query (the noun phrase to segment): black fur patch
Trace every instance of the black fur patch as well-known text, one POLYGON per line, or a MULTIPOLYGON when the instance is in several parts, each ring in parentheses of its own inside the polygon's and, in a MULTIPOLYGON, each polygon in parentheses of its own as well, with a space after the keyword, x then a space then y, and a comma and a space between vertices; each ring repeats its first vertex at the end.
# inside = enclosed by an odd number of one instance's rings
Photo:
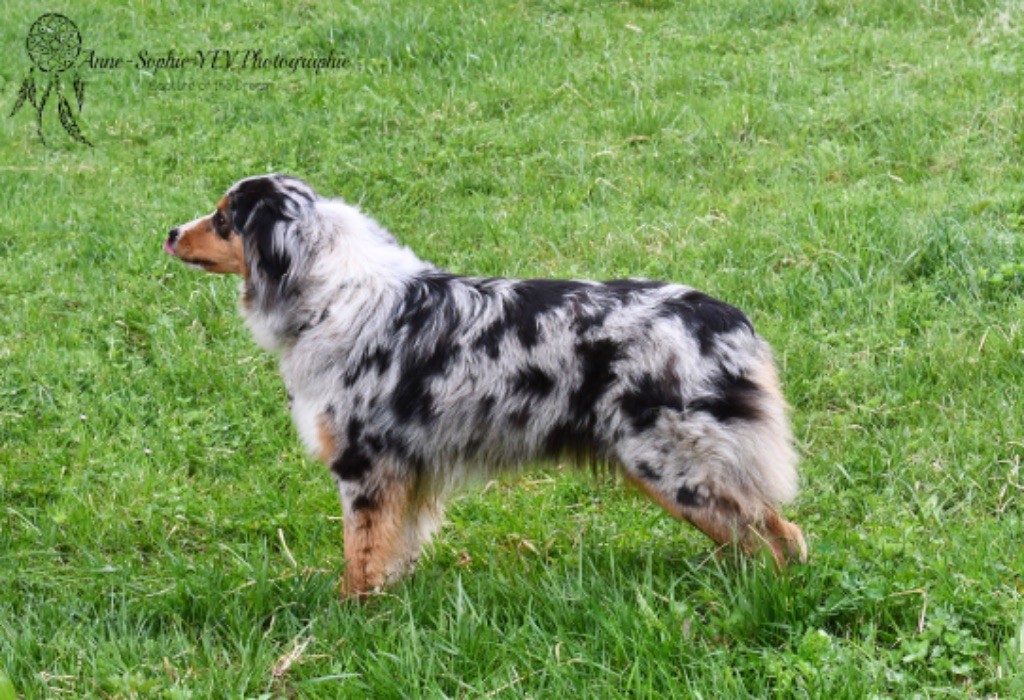
POLYGON ((391 364, 392 356, 392 352, 390 348, 380 346, 366 355, 365 361, 371 366, 375 368, 378 374, 382 375, 387 372, 391 364))
POLYGON ((601 287, 613 292, 616 296, 625 297, 635 292, 642 291, 647 291, 660 288, 666 286, 666 282, 630 278, 632 279, 618 279, 605 281, 601 283, 601 287))
POLYGON ((717 420, 723 422, 738 420, 752 421, 761 418, 760 399, 762 391, 758 385, 744 377, 739 377, 723 372, 715 382, 715 394, 689 402, 688 408, 710 414, 717 420))
POLYGON ((288 197, 309 199, 296 192, 283 192, 272 178, 265 177, 244 181, 232 191, 230 202, 232 227, 242 236, 244 242, 256 250, 255 264, 274 282, 279 282, 292 266, 290 256, 283 250, 276 250, 273 244, 273 233, 276 226, 292 221, 293 217, 288 212, 288 197))
POLYGON ((401 462, 410 465, 417 471, 421 471, 424 466, 424 459, 422 455, 413 448, 410 440, 402 433, 400 429, 390 429, 385 431, 381 439, 384 445, 382 452, 386 452, 395 457, 401 462))
POLYGON ((231 224, 233 229, 241 234, 245 234, 248 228, 248 221, 254 210, 264 199, 278 201, 284 196, 272 178, 266 177, 248 179, 238 184, 230 194, 229 207, 231 215, 231 224))
POLYGON ((554 378, 534 364, 530 363, 518 371, 512 381, 512 391, 529 395, 539 399, 544 398, 549 395, 555 386, 554 378))
POLYGON ((695 490, 686 486, 681 486, 676 495, 676 499, 679 504, 685 507, 701 507, 706 503, 706 499, 695 490))
POLYGON ((478 409, 477 418, 478 422, 485 422, 489 420, 496 404, 497 398, 493 395, 486 395, 480 399, 478 409))
POLYGON ((414 353, 403 359, 397 385, 391 399, 391 406, 397 417, 403 420, 415 419, 426 424, 434 415, 434 400, 427 386, 433 377, 443 375, 450 362, 458 357, 460 350, 458 346, 452 347, 442 342, 421 355, 414 353))
POLYGON ((372 469, 372 461, 361 446, 361 441, 363 429, 363 423, 359 420, 354 418, 349 420, 346 431, 346 446, 344 451, 331 465, 332 471, 341 479, 347 481, 357 481, 372 469))
POLYGON ((321 312, 316 320, 313 320, 312 316, 298 327, 296 331, 296 336, 300 335, 318 326, 328 318, 330 314, 330 308, 324 308, 321 312))
POLYGON ((529 422, 532 416, 532 412, 529 407, 522 407, 512 412, 509 416, 509 421, 513 428, 524 429, 529 422))
MULTIPOLYGON (((483 350, 493 359, 498 359, 501 340, 509 333, 514 333, 522 345, 529 350, 540 342, 540 325, 541 317, 557 308, 565 306, 569 297, 586 289, 587 285, 577 281, 538 279, 518 281, 512 289, 511 298, 504 309, 505 313, 480 333, 472 345, 474 349, 483 350)), ((476 288, 483 290, 483 286, 478 284, 476 288)))
POLYGON ((451 295, 451 282, 456 277, 445 272, 418 277, 407 284, 400 310, 393 327, 395 332, 405 331, 408 349, 400 361, 398 382, 391 398, 391 408, 401 420, 415 419, 426 424, 434 415, 434 399, 428 388, 431 379, 445 374, 450 363, 458 358, 462 348, 452 342, 460 332, 460 316, 451 295), (429 346, 423 347, 420 339, 427 339, 429 346))
POLYGON ((549 432, 544 441, 543 456, 552 459, 567 455, 579 465, 594 460, 596 448, 593 435, 591 430, 569 422, 564 422, 557 425, 549 432))
POLYGON ((381 344, 365 352, 355 364, 347 369, 343 378, 344 385, 351 388, 361 376, 374 369, 378 376, 385 374, 391 366, 393 351, 381 344))
POLYGON ((735 307, 697 291, 690 291, 678 297, 666 300, 662 304, 661 315, 667 317, 678 317, 697 337, 701 354, 706 356, 713 352, 716 336, 743 328, 753 333, 753 326, 744 313, 735 307))
POLYGON ((373 510, 379 506, 377 500, 372 494, 361 494, 352 501, 352 511, 373 510))
POLYGON ((577 313, 574 318, 572 327, 577 336, 582 336, 591 330, 600 328, 605 322, 610 312, 609 308, 603 306, 595 309, 577 313))
POLYGON ((676 411, 683 411, 683 402, 678 382, 672 373, 668 372, 664 377, 658 378, 651 375, 644 375, 634 382, 633 388, 623 393, 619 400, 621 409, 636 432, 643 432, 653 427, 661 410, 666 408, 676 411))
POLYGON ((372 453, 379 454, 384 451, 385 447, 384 443, 380 437, 373 433, 365 433, 363 439, 365 445, 372 453))
POLYGON ((498 359, 500 352, 500 344, 502 339, 508 331, 508 324, 503 320, 498 320, 493 323, 482 331, 473 342, 472 346, 473 350, 478 351, 482 350, 492 359, 498 359))
POLYGON ((576 353, 579 358, 582 369, 582 379, 579 386, 569 397, 570 412, 578 420, 583 420, 592 415, 592 409, 617 377, 612 365, 622 357, 622 350, 619 344, 609 339, 580 342, 576 345, 576 353))
POLYGON ((556 308, 565 305, 568 296, 583 289, 584 285, 575 281, 539 279, 521 281, 513 290, 516 301, 515 306, 510 310, 509 319, 516 327, 516 332, 521 343, 528 349, 536 346, 540 339, 540 317, 556 308))
POLYGON ((406 286, 399 313, 394 322, 395 331, 405 329, 409 338, 415 338, 431 323, 445 322, 451 326, 458 325, 458 320, 454 313, 454 308, 450 302, 450 285, 455 276, 447 273, 436 273, 418 277, 410 281, 406 286))
POLYGON ((643 479, 652 482, 661 480, 661 475, 653 469, 649 463, 641 461, 636 464, 636 468, 643 479))

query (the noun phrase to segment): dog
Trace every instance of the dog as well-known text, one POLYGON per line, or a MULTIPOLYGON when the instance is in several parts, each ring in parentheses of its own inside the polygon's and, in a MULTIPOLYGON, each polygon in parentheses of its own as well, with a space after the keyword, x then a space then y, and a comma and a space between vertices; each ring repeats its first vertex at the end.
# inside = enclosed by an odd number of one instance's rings
POLYGON ((807 558, 802 531, 779 513, 797 494, 797 456, 770 349, 741 310, 684 285, 638 279, 595 281, 474 277, 452 274, 420 259, 375 221, 341 200, 323 198, 299 178, 272 174, 242 179, 229 189, 211 214, 172 229, 163 245, 166 252, 203 271, 242 275, 240 310, 259 345, 278 354, 295 425, 307 449, 330 467, 340 493, 344 527, 343 596, 364 597, 408 573, 441 523, 445 498, 461 483, 539 460, 569 457, 581 464, 609 464, 672 515, 693 524, 720 545, 732 544, 751 554, 765 547, 780 565, 807 558))

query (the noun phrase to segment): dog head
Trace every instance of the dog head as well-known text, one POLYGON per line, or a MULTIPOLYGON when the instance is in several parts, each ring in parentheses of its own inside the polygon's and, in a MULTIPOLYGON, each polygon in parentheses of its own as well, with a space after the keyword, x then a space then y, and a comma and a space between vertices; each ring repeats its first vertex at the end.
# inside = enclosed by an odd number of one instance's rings
POLYGON ((213 213, 172 229, 164 244, 165 251, 186 263, 210 272, 239 274, 248 279, 254 277, 273 285, 281 285, 302 253, 302 242, 298 232, 318 197, 306 183, 296 178, 274 174, 244 179, 234 184, 221 199, 213 213))

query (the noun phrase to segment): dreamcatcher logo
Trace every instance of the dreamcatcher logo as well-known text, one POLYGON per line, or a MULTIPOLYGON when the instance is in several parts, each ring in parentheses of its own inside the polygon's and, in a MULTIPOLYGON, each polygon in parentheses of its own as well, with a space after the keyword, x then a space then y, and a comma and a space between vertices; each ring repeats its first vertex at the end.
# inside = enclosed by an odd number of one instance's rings
POLYGON ((45 143, 42 124, 44 111, 50 102, 56 102, 57 117, 70 138, 89 146, 93 145, 83 135, 76 118, 76 111, 67 97, 69 84, 77 106, 77 114, 81 114, 84 101, 84 84, 76 65, 82 46, 81 35, 76 25, 63 14, 49 13, 41 16, 32 24, 26 39, 26 48, 33 65, 27 77, 23 81, 10 116, 14 116, 27 101, 36 110, 36 124, 39 137, 45 143))

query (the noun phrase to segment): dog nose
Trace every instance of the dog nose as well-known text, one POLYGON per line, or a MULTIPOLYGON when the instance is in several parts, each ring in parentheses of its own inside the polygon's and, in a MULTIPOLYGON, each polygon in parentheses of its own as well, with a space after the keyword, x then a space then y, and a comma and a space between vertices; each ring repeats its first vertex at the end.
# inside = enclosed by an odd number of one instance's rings
POLYGON ((175 228, 170 230, 168 237, 163 245, 165 252, 171 255, 174 255, 173 247, 180 235, 180 228, 175 228))

